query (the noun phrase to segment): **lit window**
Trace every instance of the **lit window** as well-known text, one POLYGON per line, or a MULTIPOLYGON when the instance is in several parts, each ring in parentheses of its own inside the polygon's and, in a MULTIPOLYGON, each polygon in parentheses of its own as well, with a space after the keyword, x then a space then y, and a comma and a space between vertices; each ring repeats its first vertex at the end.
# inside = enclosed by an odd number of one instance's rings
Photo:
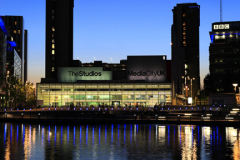
POLYGON ((53 37, 52 39, 52 43, 55 43, 55 41, 53 37))
POLYGON ((186 27, 183 27, 183 30, 186 30, 186 27))
POLYGON ((219 29, 224 29, 225 27, 225 25, 224 24, 220 24, 219 27, 219 29))
POLYGON ((229 29, 229 24, 225 24, 225 29, 229 29))
POLYGON ((223 59, 220 59, 219 62, 223 62, 223 59))
POLYGON ((186 24, 186 22, 183 22, 183 26, 187 25, 186 24))
POLYGON ((186 36, 183 36, 183 39, 186 39, 186 36))
POLYGON ((15 20, 15 25, 17 25, 17 22, 15 20))
POLYGON ((54 33, 52 33, 52 37, 54 37, 54 33))
POLYGON ((187 63, 186 65, 185 63, 185 69, 189 68, 188 67, 187 63))
POLYGON ((52 27, 52 31, 55 31, 55 29, 56 28, 52 27))
POLYGON ((52 19, 54 19, 54 15, 52 15, 52 19))
POLYGON ((183 17, 187 16, 185 15, 187 14, 183 13, 183 17))
POLYGON ((186 43, 186 41, 183 41, 184 46, 186 43))
POLYGON ((12 31, 16 34, 16 30, 12 31))
POLYGON ((214 25, 214 29, 218 29, 218 25, 214 25))
POLYGON ((55 53, 55 50, 52 50, 52 55, 56 54, 55 53))
POLYGON ((186 32, 184 30, 183 35, 186 35, 186 32))
POLYGON ((53 68, 52 66, 52 72, 56 71, 55 70, 54 66, 53 68))
POLYGON ((7 74, 11 73, 9 72, 11 71, 7 71, 7 74))
POLYGON ((18 30, 18 34, 20 34, 20 30, 18 30))
POLYGON ((53 45, 52 43, 52 49, 56 48, 55 47, 54 43, 53 45))

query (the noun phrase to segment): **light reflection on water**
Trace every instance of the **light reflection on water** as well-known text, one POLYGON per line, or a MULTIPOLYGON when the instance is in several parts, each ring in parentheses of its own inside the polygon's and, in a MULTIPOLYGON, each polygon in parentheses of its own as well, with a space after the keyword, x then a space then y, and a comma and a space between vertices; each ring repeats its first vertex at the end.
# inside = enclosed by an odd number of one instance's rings
POLYGON ((240 150, 239 129, 231 127, 205 126, 181 125, 152 125, 122 124, 100 125, 35 125, 11 123, 0 123, 0 154, 3 155, 6 160, 11 159, 122 159, 181 159, 185 160, 192 159, 240 159, 239 150, 240 150))

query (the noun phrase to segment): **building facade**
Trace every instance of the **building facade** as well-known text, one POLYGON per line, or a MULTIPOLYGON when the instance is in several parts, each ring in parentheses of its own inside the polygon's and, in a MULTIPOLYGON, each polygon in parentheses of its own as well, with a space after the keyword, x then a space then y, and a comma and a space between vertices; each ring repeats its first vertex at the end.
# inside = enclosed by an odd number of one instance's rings
POLYGON ((102 61, 94 61, 94 63, 82 63, 78 60, 73 60, 73 0, 46 0, 46 59, 45 78, 41 78, 41 83, 37 83, 37 105, 48 106, 59 106, 59 107, 72 105, 77 106, 94 106, 96 107, 100 105, 121 106, 145 106, 153 107, 155 104, 160 105, 171 104, 171 86, 170 82, 171 74, 171 63, 165 55, 161 56, 128 56, 126 60, 121 60, 120 63, 116 64, 103 63, 102 61))
POLYGON ((195 3, 185 3, 183 4, 177 4, 172 11, 173 11, 173 24, 171 30, 171 53, 172 59, 171 68, 172 66, 171 80, 172 88, 173 104, 177 104, 177 100, 182 94, 185 97, 191 97, 193 98, 197 97, 197 93, 200 89, 199 63, 199 37, 200 15, 200 6, 195 3))
POLYGON ((214 92, 232 92, 233 88, 232 84, 237 82, 239 86, 240 84, 240 29, 240 21, 232 21, 230 22, 218 22, 212 23, 212 30, 213 31, 209 32, 211 41, 209 49, 209 70, 212 81, 212 85, 214 89, 214 92))
MULTIPOLYGON (((24 79, 24 77, 27 77, 27 72, 24 72, 24 63, 27 63, 27 59, 24 58, 28 57, 24 55, 25 51, 27 53, 25 50, 24 46, 26 45, 27 46, 27 40, 24 40, 24 21, 22 16, 10 16, 6 15, 8 16, 2 16, 2 17, 9 32, 9 33, 13 38, 13 39, 16 43, 17 44, 15 48, 16 51, 21 60, 21 75, 18 77, 24 82, 28 81, 26 80, 28 79, 24 79), (24 44, 25 42, 26 44, 24 44)), ((14 57, 12 56, 11 56, 12 58, 14 57)), ((7 58, 10 59, 10 58, 11 57, 7 58)), ((14 59, 11 60, 14 61, 14 59)), ((12 74, 11 72, 10 74, 12 74)))
POLYGON ((45 40, 46 38, 45 44, 46 42, 45 55, 46 62, 45 65, 45 78, 54 82, 56 79, 56 75, 58 67, 68 67, 72 65, 73 57, 73 13, 74 1, 72 0, 46 0, 46 35, 45 40))
POLYGON ((170 61, 166 60, 166 56, 128 56, 126 60, 122 60, 120 64, 113 64, 101 63, 100 61, 90 64, 83 64, 84 67, 59 67, 57 72, 56 83, 50 83, 42 82, 37 84, 37 100, 41 102, 42 105, 47 106, 68 106, 72 104, 76 106, 94 106, 96 107, 100 105, 127 106, 145 106, 153 107, 155 104, 162 105, 171 104, 171 89, 170 78, 171 72, 170 61))

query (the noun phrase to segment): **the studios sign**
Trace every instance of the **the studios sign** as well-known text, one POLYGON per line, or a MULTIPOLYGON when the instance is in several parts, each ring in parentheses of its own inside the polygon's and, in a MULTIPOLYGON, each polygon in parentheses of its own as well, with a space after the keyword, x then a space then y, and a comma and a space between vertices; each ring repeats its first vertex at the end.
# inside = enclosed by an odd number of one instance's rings
POLYGON ((103 68, 101 67, 59 67, 58 70, 58 82, 76 82, 80 80, 112 80, 112 71, 103 71, 103 68))

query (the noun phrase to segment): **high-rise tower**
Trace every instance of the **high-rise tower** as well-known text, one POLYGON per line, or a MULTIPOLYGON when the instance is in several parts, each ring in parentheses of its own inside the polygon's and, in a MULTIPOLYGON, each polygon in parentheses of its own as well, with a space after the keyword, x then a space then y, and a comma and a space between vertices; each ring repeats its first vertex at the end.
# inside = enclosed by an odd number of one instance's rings
POLYGON ((233 88, 232 84, 237 82, 239 86, 240 84, 240 46, 240 21, 231 21, 229 22, 218 22, 212 23, 212 31, 208 33, 210 34, 211 42, 209 48, 209 70, 212 81, 211 86, 208 86, 212 88, 212 92, 218 93, 222 93, 233 92, 233 88))
POLYGON ((50 79, 52 79, 52 81, 55 81, 57 76, 56 77, 58 67, 70 67, 73 60, 73 14, 74 0, 46 0, 46 38, 45 59, 46 57, 45 64, 45 78, 49 80, 50 79))
POLYGON ((179 95, 184 95, 188 97, 192 97, 195 98, 200 87, 199 66, 199 37, 200 15, 200 6, 196 3, 186 3, 182 4, 177 4, 172 11, 173 11, 173 23, 171 31, 171 36, 172 54, 171 52, 172 58, 172 64, 171 62, 172 70, 171 75, 172 87, 172 100, 176 99, 179 95))
MULTIPOLYGON (((28 61, 23 58, 25 57, 24 55, 24 21, 22 16, 2 16, 2 20, 3 19, 6 26, 10 34, 13 38, 17 45, 15 49, 19 56, 21 60, 21 75, 18 75, 21 80, 25 82, 27 80, 24 80, 24 74, 28 74, 26 73, 28 72, 24 73, 24 62, 28 63, 26 62, 28 61)), ((26 44, 28 42, 26 41, 25 41, 26 44)))

